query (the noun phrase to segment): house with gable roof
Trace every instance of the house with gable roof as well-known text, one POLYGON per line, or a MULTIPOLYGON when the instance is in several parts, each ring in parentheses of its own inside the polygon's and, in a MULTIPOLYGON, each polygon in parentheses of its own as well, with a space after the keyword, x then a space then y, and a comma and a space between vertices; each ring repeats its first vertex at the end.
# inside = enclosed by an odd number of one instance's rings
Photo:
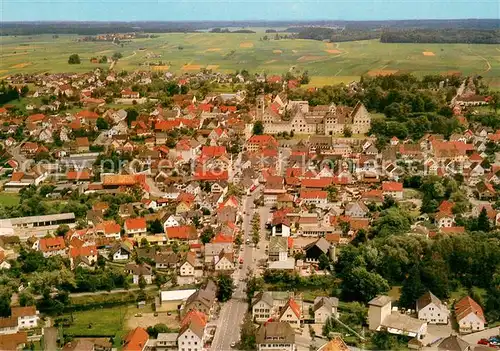
POLYGON ((444 305, 432 292, 428 291, 417 300, 416 305, 416 309, 419 319, 426 321, 430 324, 448 324, 449 316, 450 312, 447 306, 444 305))
POLYGON ((181 322, 181 327, 177 338, 178 350, 181 351, 200 351, 204 350, 205 328, 207 324, 208 318, 206 314, 195 309, 193 309, 187 313, 184 317, 181 322))
POLYGON ((463 334, 484 330, 487 322, 485 318, 484 313, 481 307, 478 303, 468 296, 467 296, 456 302, 454 307, 455 311, 455 315, 459 328, 460 333, 465 333, 463 334))
POLYGON ((302 314, 300 305, 291 297, 286 304, 282 309, 279 318, 279 322, 288 322, 291 327, 295 329, 300 328, 302 314))

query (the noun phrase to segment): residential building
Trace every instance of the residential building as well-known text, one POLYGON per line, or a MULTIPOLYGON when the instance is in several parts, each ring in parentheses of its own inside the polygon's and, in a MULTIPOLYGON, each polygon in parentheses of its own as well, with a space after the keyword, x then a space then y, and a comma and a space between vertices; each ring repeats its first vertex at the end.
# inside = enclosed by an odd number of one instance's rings
POLYGON ((383 182, 382 185, 382 193, 384 197, 389 196, 397 200, 402 200, 403 198, 403 184, 398 182, 383 182))
POLYGON ((288 322, 291 327, 295 329, 300 328, 302 315, 300 305, 292 298, 290 298, 287 303, 282 309, 279 319, 280 322, 288 322))
POLYGON ((141 218, 129 218, 125 220, 124 226, 125 234, 129 237, 134 237, 134 238, 146 235, 147 231, 147 226, 145 218, 139 217, 141 218))
POLYGON ((468 296, 467 296, 455 303, 455 315, 459 328, 460 333, 470 333, 483 330, 485 329, 486 321, 483 311, 481 307, 478 303, 468 296))
POLYGON ((338 318, 338 310, 337 312, 338 304, 338 299, 334 297, 316 297, 314 301, 313 307, 314 315, 314 320, 316 324, 322 324, 326 323, 327 319, 333 316, 333 317, 338 318))
POLYGON ((186 256, 185 261, 180 265, 179 270, 179 274, 184 277, 187 276, 194 276, 195 274, 195 253, 193 252, 188 252, 186 256))
POLYGON ((142 351, 146 350, 147 343, 149 339, 149 336, 145 329, 141 328, 142 327, 138 327, 133 330, 129 331, 126 335, 123 340, 123 344, 122 351, 142 351))
POLYGON ((448 324, 449 314, 449 310, 435 295, 428 291, 417 300, 416 305, 416 309, 419 319, 426 321, 430 324, 448 324))
POLYGON ((152 284, 153 280, 153 275, 152 268, 150 265, 146 264, 140 264, 140 265, 133 263, 128 263, 125 267, 125 271, 133 276, 133 284, 137 285, 138 283, 139 285, 140 278, 143 277, 146 282, 147 285, 152 284))
POLYGON ((201 351, 204 349, 205 329, 207 323, 208 317, 202 312, 195 310, 190 310, 184 317, 181 322, 181 328, 178 335, 177 339, 178 351, 201 351))
POLYGON ((256 335, 256 342, 258 351, 296 351, 295 338, 295 333, 290 324, 283 322, 269 322, 260 326, 256 335))
POLYGON ((33 247, 35 249, 42 252, 42 253, 45 258, 58 255, 62 256, 66 256, 67 248, 63 237, 57 237, 53 238, 48 236, 47 238, 42 238, 36 241, 33 247))

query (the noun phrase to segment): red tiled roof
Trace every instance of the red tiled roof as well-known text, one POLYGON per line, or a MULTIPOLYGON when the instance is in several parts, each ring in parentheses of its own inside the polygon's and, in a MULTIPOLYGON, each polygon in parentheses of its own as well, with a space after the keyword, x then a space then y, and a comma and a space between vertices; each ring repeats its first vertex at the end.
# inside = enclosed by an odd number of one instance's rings
POLYGON ((56 237, 54 238, 43 238, 39 239, 40 250, 43 252, 57 251, 63 249, 67 248, 66 247, 64 240, 62 237, 56 237))
POLYGON ((480 305, 468 296, 467 296, 458 301, 455 305, 455 314, 458 322, 467 316, 472 313, 478 316, 482 321, 486 323, 482 308, 479 306, 480 305))
POLYGON ((11 175, 11 181, 19 181, 24 177, 25 173, 20 171, 16 171, 18 172, 13 172, 11 175))
POLYGON ((202 312, 199 311, 195 309, 192 309, 185 315, 180 324, 182 328, 183 327, 193 322, 202 327, 205 327, 207 323, 208 319, 206 315, 202 312))
POLYGON ((193 240, 197 239, 197 232, 194 226, 186 225, 182 226, 172 227, 166 228, 166 234, 169 240, 170 239, 189 240, 193 240))
POLYGON ((322 199, 326 199, 328 195, 328 192, 326 191, 301 191, 300 194, 300 198, 303 199, 314 199, 318 198, 322 199))
POLYGON ((403 183, 395 182, 383 182, 382 185, 382 189, 384 192, 387 191, 392 191, 390 192, 397 191, 403 191, 403 183))
POLYGON ((79 112, 75 115, 78 118, 92 119, 96 119, 100 116, 98 114, 92 111, 87 110, 83 110, 79 112))
POLYGON ((11 316, 15 318, 21 317, 24 316, 35 316, 36 314, 36 307, 34 306, 28 306, 22 307, 18 306, 16 307, 12 307, 11 310, 11 316))
POLYGON ((83 171, 71 171, 67 172, 67 179, 70 180, 90 180, 90 172, 86 170, 81 170, 83 171))
POLYGON ((234 239, 232 235, 225 235, 221 233, 219 233, 213 238, 211 242, 214 243, 231 243, 235 240, 234 239))
POLYGON ((205 171, 201 171, 195 172, 194 177, 195 180, 215 181, 218 180, 227 180, 229 179, 227 171, 221 171, 207 170, 205 171))
POLYGON ((41 122, 45 117, 45 115, 43 114, 34 114, 29 116, 28 116, 26 120, 27 123, 32 123, 41 122))
POLYGON ((138 327, 128 333, 127 334, 124 339, 124 345, 122 349, 124 351, 141 351, 145 348, 146 344, 149 339, 148 333, 141 327, 138 327))
POLYGON ((441 233, 446 234, 460 234, 465 232, 465 227, 457 226, 455 227, 444 227, 440 228, 441 233))
POLYGON ((110 174, 112 175, 107 175, 103 176, 103 185, 106 186, 131 186, 137 184, 137 180, 135 176, 133 175, 128 175, 110 174))
POLYGON ((329 177, 324 177, 322 178, 306 178, 302 179, 301 184, 302 187, 311 188, 325 188, 332 184, 333 180, 333 178, 329 177))
POLYGON ((97 249, 95 245, 88 245, 90 246, 74 247, 70 248, 69 255, 70 257, 74 258, 82 256, 86 257, 91 256, 97 255, 98 254, 97 249))
POLYGON ((268 145, 278 145, 277 141, 276 140, 273 136, 269 135, 253 135, 248 139, 248 143, 251 144, 257 144, 261 146, 268 145))
POLYGON ((203 156, 214 157, 219 157, 225 155, 226 155, 226 147, 224 146, 203 146, 201 152, 201 153, 203 156))
POLYGON ((138 218, 128 218, 125 222, 125 229, 128 230, 132 230, 145 229, 147 228, 146 219, 142 217, 138 218))

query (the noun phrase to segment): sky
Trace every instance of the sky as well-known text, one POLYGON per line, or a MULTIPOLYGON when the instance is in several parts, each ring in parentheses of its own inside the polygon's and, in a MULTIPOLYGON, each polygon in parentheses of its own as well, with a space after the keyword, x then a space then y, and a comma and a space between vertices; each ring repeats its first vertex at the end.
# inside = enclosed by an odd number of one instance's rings
POLYGON ((0 0, 0 20, 5 21, 142 21, 152 20, 167 21, 204 20, 323 20, 383 20, 406 19, 450 19, 473 18, 500 18, 500 0, 329 0, 277 0, 273 1, 265 0, 138 0, 0 0))

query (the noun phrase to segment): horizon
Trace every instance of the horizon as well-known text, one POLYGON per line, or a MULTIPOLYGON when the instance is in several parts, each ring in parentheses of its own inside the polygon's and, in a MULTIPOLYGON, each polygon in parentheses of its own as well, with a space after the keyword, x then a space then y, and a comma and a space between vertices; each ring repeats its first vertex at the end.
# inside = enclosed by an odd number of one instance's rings
POLYGON ((198 19, 194 20, 189 19, 183 20, 123 20, 2 20, 1 23, 219 23, 232 22, 235 24, 246 22, 254 22, 258 23, 267 22, 284 22, 301 23, 324 22, 386 22, 409 21, 438 21, 442 22, 451 21, 482 21, 495 20, 500 22, 500 18, 490 17, 491 18, 485 17, 479 18, 472 17, 468 18, 425 18, 413 19, 409 18, 389 19, 377 19, 355 20, 315 18, 304 20, 306 19, 283 19, 275 20, 269 19, 225 20, 198 19))
POLYGON ((157 22, 216 21, 220 22, 229 21, 385 21, 408 20, 450 20, 473 19, 497 19, 490 14, 500 14, 500 4, 495 0, 483 0, 476 2, 472 7, 468 1, 438 0, 433 1, 423 0, 395 0, 391 1, 375 0, 336 0, 294 1, 286 0, 249 2, 244 0, 196 0, 178 1, 170 0, 144 1, 140 3, 111 0, 102 1, 88 0, 59 1, 47 0, 2 0, 2 22, 157 22), (21 11, 20 4, 25 9, 29 7, 29 11, 21 11))

